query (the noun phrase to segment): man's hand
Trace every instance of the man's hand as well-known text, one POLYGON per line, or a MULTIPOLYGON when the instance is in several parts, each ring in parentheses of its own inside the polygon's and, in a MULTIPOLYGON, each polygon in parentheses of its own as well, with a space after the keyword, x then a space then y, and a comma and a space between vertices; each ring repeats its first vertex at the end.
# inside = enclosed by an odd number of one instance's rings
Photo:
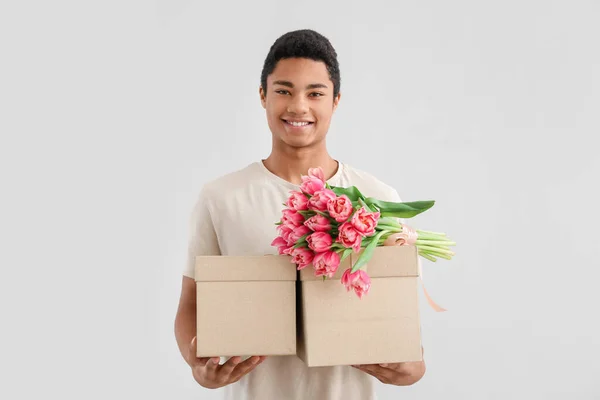
POLYGON ((198 358, 196 355, 197 344, 195 336, 189 346, 188 361, 191 367, 193 375, 196 381, 202 386, 209 389, 214 389, 222 387, 238 381, 245 375, 250 372, 264 361, 266 357, 253 356, 242 362, 240 356, 232 357, 222 365, 219 365, 220 357, 202 358, 198 358))
POLYGON ((383 383, 400 386, 406 386, 411 385, 419 381, 424 376, 426 368, 424 361, 419 361, 415 362, 408 362, 388 364, 377 364, 353 365, 353 367, 358 369, 373 376, 383 383))

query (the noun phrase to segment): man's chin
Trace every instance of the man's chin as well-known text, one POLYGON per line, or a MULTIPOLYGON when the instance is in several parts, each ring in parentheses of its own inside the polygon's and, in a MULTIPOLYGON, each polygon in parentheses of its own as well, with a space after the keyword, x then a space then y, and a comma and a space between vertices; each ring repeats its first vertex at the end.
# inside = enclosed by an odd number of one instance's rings
POLYGON ((314 138, 304 137, 300 137, 290 138, 288 137, 280 141, 286 146, 297 149, 305 148, 313 146, 316 144, 316 140, 314 138))

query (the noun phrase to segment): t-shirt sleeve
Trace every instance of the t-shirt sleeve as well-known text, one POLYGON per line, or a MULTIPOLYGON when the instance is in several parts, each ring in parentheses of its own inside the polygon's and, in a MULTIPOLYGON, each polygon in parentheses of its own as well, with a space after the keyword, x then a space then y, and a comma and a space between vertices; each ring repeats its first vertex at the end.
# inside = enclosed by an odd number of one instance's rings
POLYGON ((191 213, 190 217, 189 226, 187 259, 184 268, 183 275, 191 278, 195 278, 195 262, 196 256, 205 255, 221 255, 220 248, 210 209, 209 197, 206 188, 203 188, 200 193, 191 213))

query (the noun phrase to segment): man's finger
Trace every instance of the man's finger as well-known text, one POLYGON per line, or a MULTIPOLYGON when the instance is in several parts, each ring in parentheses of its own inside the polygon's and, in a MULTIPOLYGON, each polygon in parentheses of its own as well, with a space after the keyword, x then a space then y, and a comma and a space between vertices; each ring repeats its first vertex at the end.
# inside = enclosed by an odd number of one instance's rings
POLYGON ((224 376, 225 380, 229 380, 229 376, 231 376, 233 372, 237 365, 241 364, 241 357, 237 356, 233 356, 235 357, 232 357, 220 367, 218 373, 220 378, 224 376))
MULTIPOLYGON (((191 342, 189 347, 188 354, 188 359, 189 363, 193 366, 198 366, 198 365, 203 367, 212 359, 209 357, 200 357, 202 358, 197 357, 197 339, 198 338, 194 337, 191 342)), ((220 358, 214 358, 218 360, 220 358)))
POLYGON ((210 359, 209 357, 204 357, 202 358, 197 358, 197 361, 195 365, 200 365, 198 366, 204 367, 210 359))
POLYGON ((378 378, 374 373, 370 371, 359 365, 352 365, 352 367, 370 375, 374 376, 374 377, 378 378))
POLYGON ((379 366, 379 365, 374 364, 372 365, 361 365, 357 366, 357 368, 381 380, 392 381, 394 377, 395 373, 393 370, 379 366))
POLYGON ((195 365, 198 363, 198 359, 196 354, 197 350, 197 339, 195 335, 192 340, 188 349, 188 363, 191 365, 195 365))
POLYGON ((213 381, 215 380, 218 374, 219 363, 220 359, 219 357, 213 357, 209 359, 204 368, 204 373, 208 380, 213 381))
POLYGON ((263 362, 266 357, 253 356, 237 365, 232 374, 232 378, 236 380, 247 374, 263 362))
POLYGON ((359 367, 361 370, 368 371, 375 374, 380 375, 385 375, 392 371, 390 371, 389 368, 385 368, 380 366, 376 364, 370 365, 372 364, 369 364, 365 365, 360 365, 359 367))
POLYGON ((198 358, 199 361, 198 364, 199 365, 203 367, 210 363, 219 364, 220 360, 220 357, 205 357, 201 358, 198 358))

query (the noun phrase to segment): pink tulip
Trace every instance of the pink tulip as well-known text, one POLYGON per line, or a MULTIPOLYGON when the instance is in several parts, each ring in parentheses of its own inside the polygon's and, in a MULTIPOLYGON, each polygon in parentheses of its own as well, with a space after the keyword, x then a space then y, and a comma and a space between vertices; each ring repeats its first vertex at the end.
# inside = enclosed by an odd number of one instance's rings
POLYGON ((289 236, 295 227, 291 227, 287 225, 283 225, 283 224, 277 227, 280 237, 282 237, 285 241, 289 243, 289 236))
POLYGON ((355 212, 351 219, 351 222, 353 226, 361 235, 366 236, 370 236, 374 234, 376 226, 380 216, 380 212, 369 212, 363 207, 355 212))
POLYGON ((291 250, 289 254, 292 256, 291 262, 297 265, 297 269, 300 270, 304 268, 312 263, 314 257, 314 253, 309 249, 305 247, 300 247, 291 250))
POLYGON ((338 222, 343 222, 348 220, 353 211, 353 206, 351 201, 346 195, 342 195, 330 201, 329 201, 327 205, 327 209, 330 215, 338 222))
POLYGON ((291 245, 295 245, 301 237, 311 232, 309 228, 304 225, 301 225, 293 229, 293 231, 289 234, 287 243, 291 245))
POLYGON ((359 252, 361 247, 362 241, 362 236, 354 227, 350 222, 346 222, 339 227, 339 235, 337 241, 343 245, 348 248, 353 248, 354 252, 359 252))
POLYGON ((332 244, 333 240, 329 234, 325 232, 314 232, 306 238, 309 248, 318 253, 323 252, 329 250, 332 244))
POLYGON ((331 228, 331 224, 328 218, 320 214, 316 214, 305 221, 303 224, 313 231, 318 232, 316 231, 323 232, 328 232, 331 228))
POLYGON ((308 172, 308 176, 314 177, 319 179, 324 182, 325 180, 324 173, 321 167, 318 167, 314 168, 309 168, 308 172))
POLYGON ((329 250, 329 251, 324 252, 316 254, 313 260, 313 266, 316 272, 315 274, 317 277, 322 276, 326 276, 332 278, 336 272, 340 264, 340 256, 337 252, 329 250))
POLYGON ((279 236, 273 240, 270 246, 274 246, 278 248, 278 254, 280 255, 284 255, 289 254, 290 250, 291 252, 291 247, 288 243, 283 237, 279 236))
POLYGON ((305 176, 301 176, 302 182, 300 189, 302 192, 312 196, 316 192, 325 188, 325 182, 321 179, 317 177, 313 176, 305 176))
POLYGON ((308 210, 308 199, 306 195, 299 191, 292 191, 290 196, 287 201, 287 206, 291 209, 299 211, 300 210, 308 210))
POLYGON ((349 292, 352 288, 358 296, 361 300, 369 291, 371 286, 371 279, 365 271, 360 269, 352 273, 350 268, 344 272, 341 281, 349 292))
POLYGON ((327 211, 328 203, 331 200, 335 200, 337 196, 332 190, 328 189, 323 189, 314 193, 308 202, 308 208, 311 210, 323 211, 327 211))
POLYGON ((293 229, 294 228, 303 224, 304 220, 304 216, 295 210, 289 209, 284 209, 282 213, 283 213, 282 220, 283 225, 285 225, 293 229))

